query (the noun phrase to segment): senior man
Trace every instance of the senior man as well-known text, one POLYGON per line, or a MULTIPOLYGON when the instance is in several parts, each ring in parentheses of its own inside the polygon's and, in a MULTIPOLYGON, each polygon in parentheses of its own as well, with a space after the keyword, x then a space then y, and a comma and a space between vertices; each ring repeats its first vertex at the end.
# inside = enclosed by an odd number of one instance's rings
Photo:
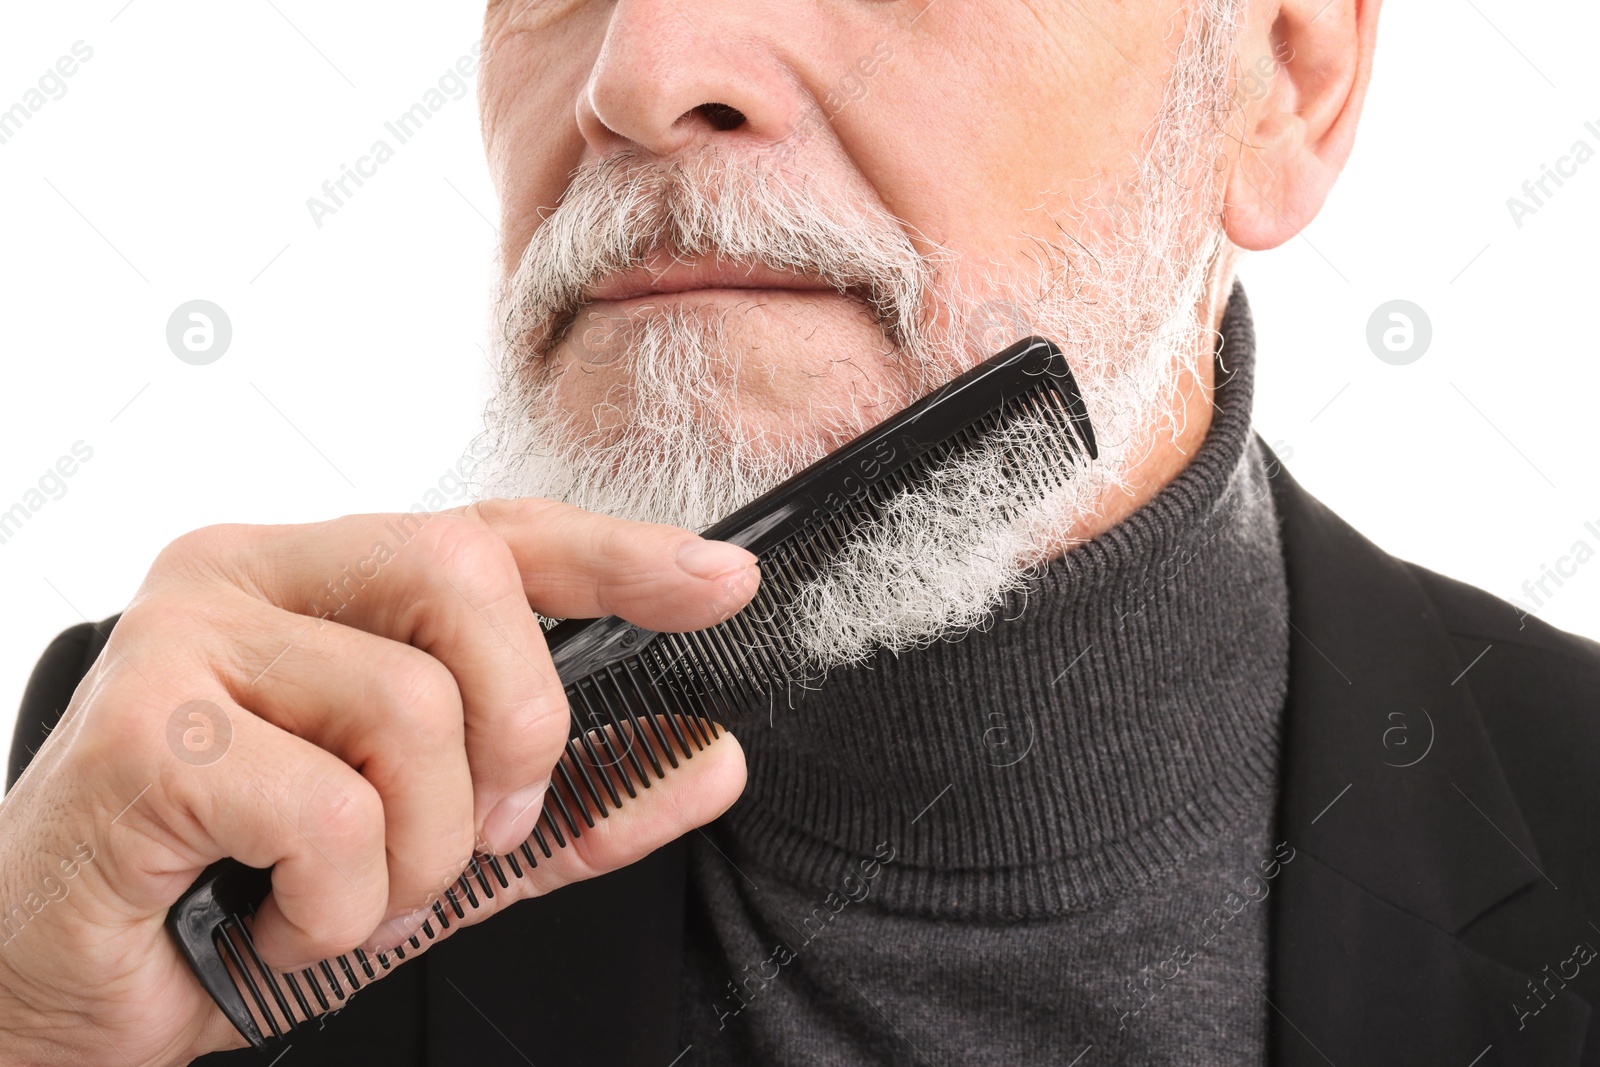
POLYGON ((1594 808, 1600 650, 1472 589, 1384 555, 1298 488, 1250 426, 1255 343, 1235 260, 1289 240, 1315 216, 1350 150, 1374 54, 1377 0, 701 0, 501 0, 487 10, 481 96, 484 138, 503 204, 502 377, 480 447, 496 499, 426 519, 378 577, 329 602, 326 584, 405 516, 350 516, 315 526, 205 528, 173 542, 121 616, 59 636, 28 687, 1 820, 4 902, 37 899, 42 878, 69 890, 9 916, 0 958, 0 1063, 746 1064, 1600 1063, 1587 1019, 1599 985, 1594 808), (240 1044, 166 940, 164 912, 207 863, 228 855, 274 871, 254 932, 263 955, 284 969, 410 933, 414 908, 478 848, 506 852, 528 834, 570 721, 537 618, 619 614, 654 630, 700 629, 743 607, 760 578, 748 552, 691 535, 1025 333, 1056 340, 1081 382, 1102 450, 1061 499, 1005 500, 983 479, 931 488, 833 576, 811 633, 837 667, 819 689, 708 749, 427 952, 364 990, 341 1013, 262 1051, 216 1052, 240 1044), (198 698, 225 709, 230 747, 203 767, 166 742, 173 711, 198 698))

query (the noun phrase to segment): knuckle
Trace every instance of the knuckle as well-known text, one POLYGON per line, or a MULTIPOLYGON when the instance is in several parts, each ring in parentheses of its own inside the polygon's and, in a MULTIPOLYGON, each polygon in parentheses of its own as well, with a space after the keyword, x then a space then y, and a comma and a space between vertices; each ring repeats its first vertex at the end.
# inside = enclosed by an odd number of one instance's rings
POLYGON ((660 549, 664 543, 683 534, 675 528, 645 524, 608 521, 598 525, 590 537, 591 565, 597 578, 594 590, 602 610, 617 615, 641 597, 661 588, 662 576, 676 573, 670 564, 663 564, 660 549))
POLYGON ((465 515, 479 519, 490 526, 524 524, 529 523, 563 505, 545 498, 531 497, 512 498, 494 497, 474 502, 465 509, 465 515))
POLYGON ((520 762, 529 758, 544 759, 552 763, 564 747, 569 737, 570 713, 564 691, 557 689, 550 693, 537 695, 511 707, 496 726, 496 743, 520 762))
POLYGON ((176 687, 169 691, 181 692, 203 681, 208 690, 216 687, 206 668, 204 648, 208 634, 215 633, 222 624, 223 604, 204 597, 187 596, 180 589, 161 592, 141 592, 120 614, 99 659, 115 677, 127 672, 160 669, 176 687))
POLYGON ((430 655, 401 645, 387 663, 379 663, 371 676, 372 696, 377 704, 385 709, 391 721, 398 719, 405 726, 421 730, 437 730, 439 723, 460 724, 462 699, 459 688, 449 669, 430 655))
POLYGON ((246 539, 249 526, 242 524, 213 524, 183 533, 164 546, 158 554, 152 570, 172 570, 188 573, 215 566, 218 561, 228 556, 246 539))
POLYGON ((622 565, 637 565, 641 551, 650 541, 650 531, 658 529, 649 525, 616 521, 605 521, 597 524, 592 536, 591 546, 597 563, 603 567, 622 565))
MULTIPOLYGON (((141 768, 152 773, 162 762, 161 740, 171 708, 164 711, 126 686, 114 682, 94 693, 84 704, 84 728, 74 740, 72 752, 79 765, 100 779, 115 778, 119 771, 141 768)), ((179 778, 186 783, 193 776, 179 778)))
POLYGON ((158 639, 169 637, 176 631, 188 628, 192 623, 192 609, 178 596, 146 593, 139 596, 126 607, 119 617, 115 627, 116 635, 125 639, 131 637, 137 639, 151 638, 158 639))
POLYGON ((431 526, 429 548, 432 560, 438 571, 469 596, 496 591, 511 581, 520 587, 520 573, 510 548, 489 526, 480 520, 453 516, 440 516, 431 526))
POLYGON ((319 841, 332 852, 362 861, 373 853, 382 856, 384 839, 384 812, 380 796, 370 784, 351 768, 347 773, 330 772, 324 775, 302 804, 297 832, 307 835, 306 839, 319 841))

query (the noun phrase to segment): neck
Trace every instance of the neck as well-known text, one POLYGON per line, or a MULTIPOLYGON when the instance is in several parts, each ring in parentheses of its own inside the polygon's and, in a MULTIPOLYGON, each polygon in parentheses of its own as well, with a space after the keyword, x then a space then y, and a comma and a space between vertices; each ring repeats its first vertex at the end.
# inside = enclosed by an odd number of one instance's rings
MULTIPOLYGON (((1091 539, 1120 523, 1151 500, 1185 468, 1210 430, 1215 397, 1215 368, 1214 335, 1204 333, 1197 340, 1196 371, 1183 370, 1168 398, 1169 409, 1182 414, 1163 426, 1153 426, 1148 439, 1140 449, 1144 457, 1129 470, 1127 492, 1114 491, 1102 498, 1095 513, 1070 532, 1073 542, 1091 539)), ((1195 312, 1201 322, 1209 323, 1213 332, 1221 329, 1233 287, 1233 253, 1224 253, 1195 312)))
POLYGON ((1245 812, 1258 811, 1275 783, 1278 721, 1287 685, 1287 594, 1270 493, 1249 425, 1254 349, 1248 309, 1240 294, 1224 319, 1210 431, 1145 503, 1095 538, 1060 556, 1026 591, 1007 597, 992 622, 958 638, 833 672, 818 691, 798 694, 793 709, 773 708, 768 729, 758 713, 739 734, 751 768, 746 793, 721 821, 722 847, 740 869, 765 869, 791 884, 824 885, 886 841, 899 855, 873 891, 882 906, 939 915, 1013 919, 1055 914, 1087 906, 1191 855, 1245 812))

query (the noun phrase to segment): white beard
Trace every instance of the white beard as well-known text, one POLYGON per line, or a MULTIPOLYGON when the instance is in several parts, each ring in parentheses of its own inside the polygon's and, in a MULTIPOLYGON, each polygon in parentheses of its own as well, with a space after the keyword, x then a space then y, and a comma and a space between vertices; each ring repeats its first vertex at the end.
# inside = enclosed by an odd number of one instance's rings
POLYGON ((1114 205, 1091 205, 1074 219, 1083 248, 1057 243, 1031 278, 986 276, 970 290, 941 280, 887 213, 824 195, 782 174, 735 169, 713 155, 663 169, 622 156, 585 167, 532 240, 501 300, 500 384, 487 416, 492 456, 481 483, 486 495, 553 498, 599 513, 702 530, 907 404, 1024 335, 1039 334, 1060 345, 1083 392, 1101 452, 1097 462, 1079 463, 1065 487, 1041 493, 1042 473, 1072 463, 1050 426, 1023 420, 915 493, 896 499, 799 597, 793 621, 797 650, 816 669, 863 661, 881 647, 900 651, 984 624, 1006 593, 1026 587, 1041 566, 1071 546, 1113 494, 1129 492, 1129 474, 1153 447, 1159 429, 1175 430, 1186 406, 1179 383, 1195 381, 1211 329, 1198 315, 1223 241, 1214 219, 1216 153, 1222 134, 1214 99, 1232 54, 1233 17, 1212 13, 1192 17, 1146 158, 1114 205), (616 359, 627 380, 625 406, 578 415, 556 401, 561 369, 547 355, 587 284, 631 265, 658 243, 685 256, 715 254, 813 274, 857 292, 873 310, 898 358, 884 363, 882 406, 814 409, 780 433, 757 429, 739 399, 740 356, 722 320, 681 307, 661 308, 621 323, 612 335, 584 341, 591 358, 616 359), (933 328, 935 296, 946 316, 933 328))

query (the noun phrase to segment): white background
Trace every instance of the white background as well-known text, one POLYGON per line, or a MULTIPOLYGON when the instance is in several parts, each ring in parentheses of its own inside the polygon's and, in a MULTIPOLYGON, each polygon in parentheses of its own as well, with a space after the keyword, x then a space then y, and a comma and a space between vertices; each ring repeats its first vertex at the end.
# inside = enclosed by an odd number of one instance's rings
MULTIPOLYGON (((301 0, 97 0, 70 4, 13 4, 0 20, 0 110, 11 105, 81 39, 95 54, 0 152, 0 300, 5 402, 0 411, 0 512, 11 506, 80 439, 94 455, 0 552, 0 728, 7 732, 32 663, 61 628, 121 610, 160 547, 185 530, 220 521, 284 522, 411 507, 458 458, 478 426, 487 384, 482 338, 498 214, 482 160, 473 92, 451 102, 319 230, 305 206, 476 43, 481 4, 328 5, 301 0), (235 329, 231 349, 211 366, 184 365, 166 347, 166 321, 177 305, 201 297, 224 307, 235 329)), ((1600 230, 1600 158, 1590 163, 1519 229, 1505 201, 1582 138, 1600 150, 1599 7, 1496 0, 1404 0, 1385 12, 1375 80, 1354 157, 1325 211, 1301 237, 1242 266, 1259 324, 1257 423, 1301 482, 1384 548, 1509 598, 1583 539, 1600 550, 1596 457, 1595 236, 1600 230), (1372 310, 1396 297, 1422 305, 1433 322, 1432 348, 1407 367, 1379 362, 1364 339, 1372 310)), ((1538 613, 1552 624, 1600 637, 1600 558, 1579 568, 1538 613)))

